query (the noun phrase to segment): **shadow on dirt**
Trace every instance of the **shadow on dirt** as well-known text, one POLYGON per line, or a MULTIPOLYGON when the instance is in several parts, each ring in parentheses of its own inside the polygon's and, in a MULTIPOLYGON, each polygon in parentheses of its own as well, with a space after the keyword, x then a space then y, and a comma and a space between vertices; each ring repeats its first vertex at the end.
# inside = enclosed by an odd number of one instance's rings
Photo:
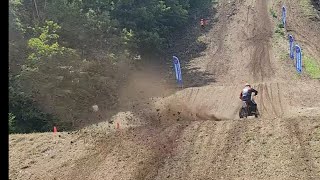
POLYGON ((312 0, 311 3, 312 4, 314 9, 316 10, 317 16, 312 17, 311 19, 316 22, 320 22, 320 1, 318 0, 312 0))
POLYGON ((195 13, 194 17, 190 21, 190 25, 180 32, 172 34, 171 39, 170 37, 169 47, 166 53, 168 56, 166 62, 171 65, 173 70, 172 57, 173 55, 178 57, 180 61, 182 74, 183 82, 185 88, 190 87, 198 87, 207 85, 215 81, 212 74, 205 72, 199 70, 201 69, 193 68, 189 68, 191 60, 203 56, 202 52, 204 52, 207 48, 207 44, 198 39, 200 36, 204 35, 208 32, 213 28, 216 21, 214 17, 216 13, 216 9, 212 7, 211 9, 206 12, 199 12, 195 13), (208 23, 203 29, 200 25, 200 18, 206 19, 208 23))
POLYGON ((210 83, 215 82, 215 79, 213 78, 213 74, 206 72, 200 71, 200 68, 189 68, 185 67, 187 68, 182 69, 182 71, 185 70, 186 72, 182 75, 184 78, 184 86, 185 88, 192 87, 199 87, 210 84, 210 83))
POLYGON ((320 13, 320 1, 318 0, 312 0, 311 2, 314 7, 318 12, 319 15, 320 13))

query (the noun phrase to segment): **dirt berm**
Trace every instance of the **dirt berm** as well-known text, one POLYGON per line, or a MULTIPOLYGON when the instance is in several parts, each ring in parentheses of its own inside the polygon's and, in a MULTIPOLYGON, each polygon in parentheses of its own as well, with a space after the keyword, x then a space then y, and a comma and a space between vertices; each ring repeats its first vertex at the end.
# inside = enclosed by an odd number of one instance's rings
MULTIPOLYGON (((281 59, 277 50, 283 46, 275 42, 275 30, 277 20, 273 19, 269 11, 270 7, 281 8, 283 3, 264 0, 224 0, 216 5, 217 13, 210 22, 214 22, 213 27, 199 38, 208 46, 200 55, 186 64, 190 71, 196 69, 211 75, 214 81, 202 86, 184 88, 167 97, 153 97, 134 106, 126 112, 119 112, 113 119, 113 123, 104 122, 73 132, 23 134, 9 135, 9 179, 104 179, 153 179, 243 179, 247 180, 268 179, 280 180, 305 179, 320 179, 320 80, 310 79, 304 71, 302 76, 297 75, 289 59, 281 59), (241 105, 239 94, 245 82, 250 82, 259 92, 256 100, 261 114, 261 118, 238 119, 238 111, 241 105)), ((320 62, 319 57, 320 28, 302 16, 302 10, 296 7, 297 0, 285 1, 289 8, 290 31, 296 33, 299 40, 305 46, 305 53, 309 53, 320 62)), ((192 81, 199 81, 190 77, 192 81)))

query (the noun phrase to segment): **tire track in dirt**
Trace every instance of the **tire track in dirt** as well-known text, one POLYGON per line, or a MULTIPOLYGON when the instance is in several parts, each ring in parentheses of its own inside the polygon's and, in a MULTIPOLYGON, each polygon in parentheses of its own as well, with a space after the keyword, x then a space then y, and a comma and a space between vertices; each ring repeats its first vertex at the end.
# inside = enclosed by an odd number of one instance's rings
MULTIPOLYGON (((187 179, 193 179, 196 177, 192 177, 192 172, 200 172, 205 170, 201 167, 205 167, 204 166, 200 164, 202 162, 198 161, 200 165, 195 169, 192 165, 193 162, 197 162, 198 155, 199 156, 204 159, 207 159, 205 154, 206 150, 203 145, 204 145, 208 146, 213 145, 212 142, 213 141, 212 136, 209 136, 209 134, 215 134, 215 132, 219 131, 219 127, 216 123, 210 124, 204 121, 196 124, 196 129, 195 134, 191 136, 192 137, 188 140, 192 143, 187 147, 185 149, 186 154, 182 154, 182 159, 186 158, 186 166, 187 168, 183 170, 179 168, 177 169, 180 175, 180 178, 187 179)), ((179 166, 182 167, 184 166, 179 166)))
POLYGON ((262 117, 270 118, 270 117, 274 118, 275 117, 280 118, 284 116, 287 107, 284 107, 287 103, 286 99, 283 98, 282 92, 285 91, 280 87, 286 85, 284 84, 280 85, 279 83, 263 83, 255 85, 258 92, 258 97, 256 101, 258 105, 258 109, 262 117))
POLYGON ((217 155, 216 153, 213 160, 212 161, 214 167, 216 167, 211 173, 216 175, 218 177, 223 178, 227 177, 232 174, 226 173, 226 171, 230 171, 229 167, 230 168, 232 163, 235 159, 239 151, 238 151, 241 145, 242 139, 243 136, 244 138, 244 133, 247 131, 248 127, 248 122, 238 122, 233 124, 231 129, 227 131, 227 137, 223 140, 224 144, 222 149, 218 151, 217 155))
POLYGON ((158 176, 158 171, 164 164, 165 159, 170 158, 176 146, 176 141, 180 136, 183 131, 188 125, 188 121, 184 121, 183 123, 170 126, 166 126, 161 128, 151 127, 140 127, 126 131, 118 131, 106 138, 97 140, 94 148, 88 151, 88 155, 76 161, 73 166, 70 172, 66 173, 62 178, 63 179, 112 179, 149 179, 151 180, 158 176), (131 173, 122 173, 123 171, 129 172, 131 173))
MULTIPOLYGON (((182 91, 173 96, 171 103, 172 109, 177 108, 185 117, 189 117, 191 112, 194 120, 234 120, 239 118, 239 111, 241 107, 241 101, 239 98, 240 90, 244 87, 240 85, 224 85, 222 86, 210 86, 199 88, 189 88, 182 91)), ((258 95, 254 98, 258 105, 258 109, 262 118, 279 118, 284 117, 289 107, 288 103, 290 96, 284 97, 284 93, 289 90, 287 86, 294 88, 294 86, 285 83, 271 82, 263 83, 252 84, 253 88, 257 89, 258 95)))
POLYGON ((167 178, 172 179, 195 179, 209 177, 221 177, 218 175, 225 175, 226 162, 232 162, 231 152, 236 153, 237 145, 242 133, 246 131, 247 123, 239 123, 240 127, 228 121, 219 122, 207 121, 202 121, 200 122, 194 122, 190 125, 191 127, 186 129, 182 136, 183 140, 178 140, 184 142, 183 144, 179 144, 176 150, 179 153, 171 159, 166 160, 165 166, 161 169, 157 179, 163 179, 167 178), (167 174, 171 174, 168 177, 167 174))
POLYGON ((118 143, 122 143, 121 139, 117 140, 117 135, 115 136, 110 136, 105 138, 108 139, 110 143, 100 143, 102 142, 98 140, 94 143, 96 143, 94 150, 95 151, 89 151, 88 155, 83 157, 75 162, 74 161, 74 166, 70 172, 63 178, 66 179, 79 179, 84 178, 89 179, 90 175, 96 171, 98 167, 102 164, 108 155, 115 149, 118 144, 118 143))
POLYGON ((209 37, 215 40, 208 39, 207 41, 211 41, 216 42, 215 46, 210 44, 209 48, 212 53, 208 53, 206 57, 203 57, 208 63, 205 70, 215 75, 218 84, 228 83, 232 84, 242 82, 253 82, 258 83, 266 80, 270 80, 275 74, 273 63, 270 41, 272 37, 272 30, 270 18, 268 14, 266 1, 260 1, 254 0, 250 1, 246 0, 242 1, 235 1, 223 1, 223 6, 221 14, 223 14, 218 17, 223 20, 218 22, 217 29, 207 34, 209 37))
POLYGON ((267 8, 267 2, 263 0, 264 1, 256 1, 255 8, 257 9, 257 13, 254 14, 254 27, 251 32, 252 36, 248 40, 248 45, 253 47, 253 53, 251 57, 250 64, 251 71, 255 81, 263 81, 269 78, 274 74, 273 69, 271 65, 270 54, 270 39, 272 38, 271 23, 268 13, 267 8))
MULTIPOLYGON (((176 94, 175 99, 179 104, 183 104, 183 108, 178 110, 184 113, 185 112, 190 112, 196 115, 197 120, 231 120, 238 119, 239 110, 241 107, 241 100, 238 98, 241 90, 242 86, 231 86, 224 85, 226 86, 209 86, 205 88, 194 89, 194 88, 187 89, 180 93, 176 94)), ((262 118, 279 118, 284 117, 287 110, 289 108, 287 104, 289 99, 283 97, 283 95, 287 89, 283 87, 289 86, 285 83, 279 83, 263 83, 253 84, 253 87, 258 90, 258 95, 254 98, 258 105, 258 109, 262 118)))
POLYGON ((301 131, 299 126, 300 126, 298 122, 296 121, 299 119, 293 119, 290 121, 286 120, 286 126, 289 132, 291 138, 290 140, 292 145, 292 149, 295 149, 295 152, 298 152, 296 160, 297 161, 299 162, 294 162, 292 163, 297 163, 301 165, 302 166, 296 169, 299 172, 303 171, 304 172, 305 172, 306 179, 319 179, 320 177, 319 171, 318 170, 318 175, 315 168, 315 164, 313 162, 310 153, 309 155, 309 150, 308 146, 307 139, 303 138, 303 136, 304 132, 301 131))
POLYGON ((226 50, 225 36, 227 36, 228 28, 228 23, 232 17, 234 15, 237 13, 238 9, 236 0, 229 0, 227 1, 222 1, 219 10, 219 14, 218 18, 219 20, 215 26, 215 30, 209 34, 207 36, 211 37, 209 41, 211 47, 212 45, 214 50, 209 53, 208 56, 205 70, 213 74, 217 77, 223 75, 228 69, 228 64, 230 60, 228 60, 228 53, 225 52, 226 50), (223 59, 223 61, 220 60, 223 59))
MULTIPOLYGON (((310 179, 314 180, 319 179, 320 172, 314 164, 318 155, 308 155, 310 140, 301 136, 309 131, 301 132, 302 123, 310 124, 311 119, 288 119, 284 120, 278 119, 265 119, 262 121, 258 121, 251 120, 234 122, 230 121, 215 122, 211 121, 192 122, 189 127, 185 129, 181 136, 173 157, 165 161, 165 165, 160 169, 156 179, 251 179, 310 179), (299 121, 300 124, 294 123, 299 121)), ((313 120, 315 124, 314 127, 319 127, 319 122, 313 120)))

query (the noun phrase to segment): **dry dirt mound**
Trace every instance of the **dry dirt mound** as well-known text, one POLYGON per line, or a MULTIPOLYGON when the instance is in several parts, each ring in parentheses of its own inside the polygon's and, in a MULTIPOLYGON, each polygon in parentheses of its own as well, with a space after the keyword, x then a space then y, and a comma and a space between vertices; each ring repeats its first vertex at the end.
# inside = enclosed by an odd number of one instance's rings
POLYGON ((107 135, 102 132, 81 132, 70 135, 61 132, 57 145, 52 139, 52 133, 32 136, 20 135, 11 136, 10 141, 16 144, 11 144, 10 157, 10 179, 139 179, 229 179, 319 179, 320 175, 319 149, 320 145, 320 123, 318 117, 302 117, 291 119, 272 119, 237 121, 221 121, 203 120, 195 121, 182 118, 179 122, 171 122, 171 126, 154 127, 150 126, 144 127, 130 128, 124 131, 118 131, 107 135))
MULTIPOLYGON (((23 135, 9 135, 9 171, 10 179, 150 179, 320 179, 320 81, 294 78, 295 72, 283 70, 292 68, 281 60, 274 52, 277 47, 271 46, 273 33, 273 29, 269 14, 267 1, 255 0, 230 0, 218 2, 217 23, 213 29, 203 35, 202 40, 209 45, 201 57, 197 57, 187 64, 190 69, 196 68, 211 75, 217 81, 206 86, 186 88, 168 97, 161 97, 172 93, 171 86, 152 85, 152 92, 142 92, 138 87, 147 87, 150 81, 131 81, 130 88, 122 91, 130 99, 140 101, 138 105, 128 101, 123 105, 125 112, 117 114, 112 121, 98 124, 72 133, 59 133, 55 136, 51 133, 23 135), (254 119, 238 120, 238 113, 241 103, 238 97, 245 81, 251 82, 259 92, 256 99, 262 118, 254 119), (148 97, 142 101, 144 94, 148 97), (118 123, 121 129, 116 129, 118 123)), ((312 45, 315 41, 310 37, 318 32, 313 29, 302 28, 307 32, 305 39, 300 35, 301 41, 305 41, 312 45)), ((140 72, 133 75, 132 79, 144 79, 148 73, 140 72)), ((317 56, 317 45, 306 46, 317 56)), ((295 4, 286 0, 288 7, 296 9, 295 4)), ((299 22, 294 21, 291 23, 297 23, 296 32, 300 31, 299 22)), ((153 82, 159 81, 159 77, 155 77, 153 82)), ((280 4, 268 4, 276 7, 280 4)), ((195 83, 200 79, 193 79, 195 83)))
POLYGON ((156 179, 259 179, 318 179, 320 176, 320 164, 318 159, 319 153, 318 149, 319 145, 318 141, 319 137, 319 121, 315 118, 312 119, 302 118, 300 119, 289 119, 283 120, 279 119, 269 120, 265 119, 258 122, 252 120, 235 122, 229 121, 216 122, 206 121, 192 123, 189 127, 185 129, 177 142, 178 146, 174 156, 165 160, 164 167, 161 168, 156 179))
MULTIPOLYGON (((320 97, 320 91, 316 90, 320 88, 320 84, 309 84, 301 82, 299 83, 263 83, 253 84, 253 87, 258 90, 258 95, 255 99, 262 118, 285 118, 289 117, 300 116, 299 114, 309 116, 318 116, 320 111, 320 99, 315 97, 320 97), (311 111, 308 114, 300 113, 308 109, 311 111)), ((172 96, 169 101, 171 109, 175 109, 191 119, 214 120, 234 120, 239 119, 239 110, 241 106, 241 102, 239 98, 240 91, 243 86, 242 83, 238 85, 220 86, 207 86, 199 88, 189 88, 179 92, 172 96)))

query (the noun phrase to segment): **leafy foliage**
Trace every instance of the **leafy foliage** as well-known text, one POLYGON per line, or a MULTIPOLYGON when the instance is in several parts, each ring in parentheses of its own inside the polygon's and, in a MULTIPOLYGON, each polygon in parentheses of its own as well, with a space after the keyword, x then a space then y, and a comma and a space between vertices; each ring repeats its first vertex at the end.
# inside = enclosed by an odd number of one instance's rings
POLYGON ((52 125, 58 124, 60 129, 68 129, 77 127, 81 120, 91 119, 94 115, 90 110, 93 103, 99 105, 99 109, 109 110, 117 106, 118 96, 117 91, 124 73, 117 73, 116 63, 120 61, 131 63, 134 56, 139 55, 161 53, 167 50, 170 35, 183 29, 194 14, 204 13, 211 7, 211 0, 34 0, 30 1, 22 0, 9 0, 9 113, 9 125, 11 133, 21 132, 45 131, 52 129, 52 125))
POLYGON ((272 17, 276 19, 277 17, 277 15, 275 11, 274 11, 271 7, 270 12, 272 16, 272 17))
POLYGON ((9 105, 9 133, 15 133, 17 132, 22 133, 26 133, 38 131, 47 131, 51 128, 53 124, 58 120, 51 115, 47 113, 42 112, 41 110, 34 100, 20 89, 19 90, 19 85, 16 85, 16 80, 9 79, 11 82, 9 86, 9 100, 10 98, 9 105))
POLYGON ((53 22, 54 21, 47 21, 44 23, 46 23, 44 27, 37 27, 33 29, 40 34, 39 37, 29 39, 28 42, 28 46, 32 51, 32 52, 28 57, 29 60, 34 61, 38 61, 44 58, 50 58, 55 55, 63 55, 63 53, 67 52, 71 53, 73 52, 70 48, 61 47, 57 41, 60 35, 56 34, 59 29, 61 28, 58 24, 53 22))

